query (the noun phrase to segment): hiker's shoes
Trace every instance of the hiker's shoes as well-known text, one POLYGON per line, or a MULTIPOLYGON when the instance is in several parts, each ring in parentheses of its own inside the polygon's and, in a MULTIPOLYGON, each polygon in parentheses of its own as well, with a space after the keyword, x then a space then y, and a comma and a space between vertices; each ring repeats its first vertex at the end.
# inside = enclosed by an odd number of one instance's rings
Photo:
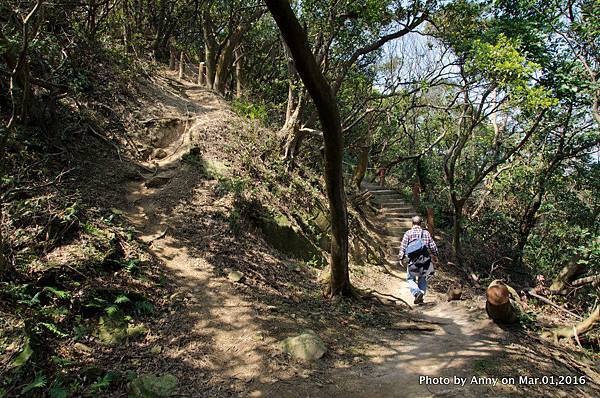
POLYGON ((423 303, 424 299, 424 294, 420 292, 415 296, 414 300, 414 304, 419 304, 423 303))

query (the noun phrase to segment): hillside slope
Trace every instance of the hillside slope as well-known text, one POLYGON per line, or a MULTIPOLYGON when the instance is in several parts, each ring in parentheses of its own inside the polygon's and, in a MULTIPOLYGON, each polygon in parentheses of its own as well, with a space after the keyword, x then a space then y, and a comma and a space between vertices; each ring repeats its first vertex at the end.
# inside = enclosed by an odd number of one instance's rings
MULTIPOLYGON (((343 397, 444 396, 594 396, 600 390, 593 384, 561 386, 501 384, 430 385, 420 382, 419 377, 495 377, 581 374, 567 351, 548 350, 518 330, 504 329, 487 320, 481 299, 447 303, 440 292, 432 291, 424 307, 410 308, 401 300, 410 301, 402 273, 388 275, 383 267, 353 265, 352 281, 360 290, 376 290, 369 299, 330 301, 322 297, 318 279, 323 267, 317 240, 305 244, 315 253, 311 259, 298 259, 277 249, 271 232, 293 231, 309 240, 313 239, 300 218, 318 214, 319 178, 299 169, 289 173, 278 163, 272 132, 236 114, 222 98, 195 85, 177 80, 170 72, 161 72, 151 80, 137 83, 137 102, 115 107, 114 113, 125 114, 132 124, 116 147, 97 137, 104 132, 92 133, 105 149, 90 146, 77 161, 77 178, 68 183, 82 195, 84 201, 112 214, 123 223, 149 260, 149 279, 159 283, 144 285, 144 292, 157 309, 153 315, 142 318, 145 326, 141 335, 109 344, 97 335, 56 339, 63 358, 75 364, 63 371, 65 379, 84 369, 95 369, 88 382, 110 374, 120 375, 95 393, 106 396, 124 395, 135 377, 146 374, 176 376, 176 394, 193 397, 248 396, 292 397, 303 396, 343 397), (322 359, 309 364, 291 359, 279 349, 279 341, 311 329, 324 341, 328 351, 322 359), (264 228, 265 216, 280 220, 280 230, 264 228)), ((387 221, 385 215, 367 220, 375 225, 387 221)), ((397 250, 397 238, 389 237, 391 250, 397 250)), ((406 217, 411 210, 407 205, 400 216, 406 217)), ((63 256, 73 256, 61 246, 63 256)), ((403 229, 390 232, 399 236, 403 229)))
MULTIPOLYGON (((446 303, 442 294, 432 293, 425 308, 412 315, 403 312, 401 303, 383 306, 365 302, 331 303, 321 300, 316 282, 317 271, 272 250, 252 225, 244 225, 234 233, 231 228, 231 215, 241 200, 235 190, 224 195, 219 189, 219 183, 228 178, 245 178, 248 171, 240 160, 259 148, 251 145, 272 132, 246 126, 223 102, 210 93, 184 83, 180 89, 193 104, 185 109, 199 109, 184 128, 160 142, 169 156, 144 165, 153 173, 143 173, 145 179, 128 184, 126 212, 144 240, 152 242, 151 248, 175 280, 185 305, 166 320, 168 338, 151 342, 163 346, 162 359, 170 358, 168 369, 181 379, 193 381, 188 392, 195 396, 203 388, 209 388, 212 396, 216 382, 235 394, 255 396, 296 396, 303 390, 309 396, 371 396, 375 390, 384 396, 398 396, 398 384, 417 395, 455 395, 478 396, 521 393, 561 396, 561 389, 549 391, 541 386, 496 385, 430 386, 420 383, 418 376, 451 377, 455 375, 493 377, 569 373, 567 369, 559 371, 551 358, 539 352, 533 355, 511 331, 502 330, 486 318, 482 302, 446 303), (277 341, 311 328, 324 339, 330 353, 320 362, 309 366, 289 360, 278 350, 277 341), (194 145, 198 148, 196 155, 205 167, 200 170, 182 160, 194 145), (226 277, 233 269, 244 274, 241 283, 232 282, 226 277), (208 378, 193 377, 199 368, 208 378), (513 374, 518 357, 520 374, 513 374), (411 321, 416 315, 424 321, 411 321)), ((391 276, 376 267, 362 267, 363 276, 356 279, 357 287, 409 299, 404 279, 391 276)), ((146 371, 160 372, 166 365, 157 361, 156 367, 146 371)), ((263 200, 274 199, 266 193, 256 195, 263 200)), ((385 220, 394 222, 393 214, 383 214, 385 220)), ((252 212, 240 209, 242 219, 252 212)), ((588 386, 568 386, 575 391, 588 386)), ((252 190, 253 181, 243 190, 252 190)), ((400 236, 402 231, 390 230, 400 236)))

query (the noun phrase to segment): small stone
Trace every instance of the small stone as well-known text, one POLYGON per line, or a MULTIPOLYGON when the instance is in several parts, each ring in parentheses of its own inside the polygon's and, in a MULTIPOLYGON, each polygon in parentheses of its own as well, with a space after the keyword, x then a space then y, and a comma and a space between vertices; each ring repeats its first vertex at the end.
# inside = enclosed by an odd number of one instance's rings
POLYGON ((361 362, 361 358, 357 356, 356 356, 351 360, 356 363, 361 362))
POLYGON ((235 283, 239 282, 244 278, 244 274, 242 272, 236 271, 230 271, 227 276, 229 280, 235 283))
POLYGON ((321 358, 326 353, 327 349, 322 340, 316 335, 314 331, 309 330, 295 337, 290 337, 280 342, 281 349, 290 355, 294 358, 310 362, 321 358))
POLYGON ((129 388, 131 395, 136 398, 165 398, 171 396, 177 388, 178 380, 174 375, 167 373, 161 376, 158 376, 150 374, 143 375, 131 381, 129 388))
POLYGON ((162 159, 168 156, 168 153, 162 148, 158 148, 152 152, 152 158, 157 159, 162 159))
POLYGON ((82 353, 90 354, 93 350, 92 348, 82 343, 78 343, 80 342, 73 344, 74 349, 82 353))

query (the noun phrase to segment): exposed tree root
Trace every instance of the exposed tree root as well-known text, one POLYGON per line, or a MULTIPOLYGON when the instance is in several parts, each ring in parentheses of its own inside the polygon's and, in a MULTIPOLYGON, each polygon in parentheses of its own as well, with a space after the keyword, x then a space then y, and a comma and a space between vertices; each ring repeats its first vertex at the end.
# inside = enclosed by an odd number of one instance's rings
POLYGON ((559 339, 562 338, 570 339, 574 337, 576 338, 580 335, 585 333, 594 327, 595 323, 600 319, 600 306, 596 306, 588 318, 582 321, 575 326, 558 328, 542 333, 542 337, 546 339, 552 339, 556 343, 558 343, 559 339))
POLYGON ((388 298, 395 301, 400 302, 409 309, 413 309, 412 308, 406 301, 399 297, 388 294, 382 293, 372 289, 366 290, 355 289, 360 292, 363 298, 367 298, 372 297, 376 299, 381 303, 385 305, 386 303, 381 300, 379 296, 386 298, 388 298))

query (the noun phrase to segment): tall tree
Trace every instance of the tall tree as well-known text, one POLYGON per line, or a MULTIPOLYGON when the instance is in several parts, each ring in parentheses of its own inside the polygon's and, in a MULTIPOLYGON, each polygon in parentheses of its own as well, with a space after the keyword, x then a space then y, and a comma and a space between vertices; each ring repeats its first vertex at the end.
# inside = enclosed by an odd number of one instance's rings
POLYGON ((296 69, 313 100, 317 109, 323 132, 323 137, 325 149, 325 174, 326 186, 329 204, 333 238, 331 242, 330 276, 329 295, 351 295, 351 290, 348 269, 348 228, 346 202, 342 170, 342 162, 344 147, 340 116, 338 106, 331 87, 322 72, 308 44, 307 38, 289 4, 286 0, 264 0, 277 24, 295 62, 296 69))

